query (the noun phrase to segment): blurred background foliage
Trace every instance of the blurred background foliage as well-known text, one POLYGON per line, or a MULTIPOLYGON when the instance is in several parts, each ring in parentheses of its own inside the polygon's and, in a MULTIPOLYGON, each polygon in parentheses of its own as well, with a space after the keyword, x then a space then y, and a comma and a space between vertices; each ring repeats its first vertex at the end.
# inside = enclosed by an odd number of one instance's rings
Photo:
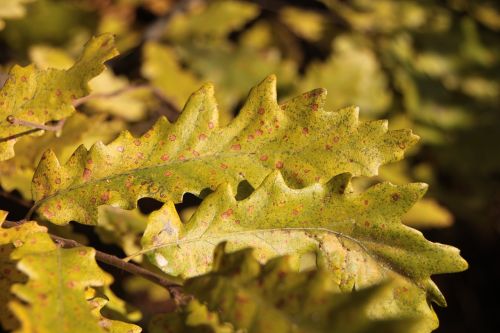
MULTIPOLYGON (((80 113, 68 119, 62 132, 20 139, 16 147, 16 158, 0 163, 0 180, 3 209, 17 207, 21 213, 31 198, 29 183, 44 147, 51 146, 63 161, 80 144, 88 146, 99 140, 109 142, 125 127, 137 135, 143 132, 162 114, 174 121, 191 93, 207 81, 214 81, 223 123, 227 123, 236 115, 250 88, 271 73, 277 74, 280 101, 320 86, 328 89, 327 108, 333 110, 350 105, 359 105, 362 119, 388 119, 390 128, 412 128, 422 139, 404 161, 384 167, 376 179, 358 179, 356 185, 361 189, 384 179, 399 184, 415 181, 430 183, 430 192, 406 217, 406 223, 423 230, 429 239, 459 246, 472 268, 460 276, 436 278, 449 300, 450 308, 440 312, 441 332, 493 332, 500 308, 493 295, 499 295, 500 185, 500 2, 483 0, 400 0, 294 0, 225 1, 221 0, 6 0, 0 6, 0 85, 5 80, 9 67, 16 63, 24 65, 32 62, 42 68, 71 66, 85 41, 96 33, 114 32, 121 55, 109 63, 109 69, 91 82, 93 96, 77 102, 80 113)), ((76 231, 98 239, 105 246, 119 245, 128 253, 134 252, 145 223, 141 213, 104 209, 99 213, 102 224, 95 233, 85 228, 76 231)), ((158 300, 150 286, 128 278, 122 284, 136 293, 135 302, 149 302, 146 307, 154 313, 158 300)), ((186 202, 178 207, 185 220, 192 213, 196 200, 187 194, 186 202)), ((155 208, 155 203, 141 202, 142 213, 155 208)))

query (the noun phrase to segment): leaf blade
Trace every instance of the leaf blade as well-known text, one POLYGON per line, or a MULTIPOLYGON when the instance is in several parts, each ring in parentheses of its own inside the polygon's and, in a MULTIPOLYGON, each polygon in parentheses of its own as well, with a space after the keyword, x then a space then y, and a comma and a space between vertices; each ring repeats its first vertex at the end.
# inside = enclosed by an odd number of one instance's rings
POLYGON ((386 122, 359 122, 357 108, 349 108, 334 112, 323 111, 326 91, 320 89, 302 95, 280 106, 277 102, 275 76, 270 76, 252 90, 238 117, 225 127, 218 127, 218 113, 212 85, 206 84, 191 96, 176 124, 170 124, 165 118, 161 118, 154 127, 140 138, 136 138, 126 131, 108 145, 96 144, 88 152, 84 149, 78 149, 63 167, 49 150, 40 163, 33 179, 33 193, 41 214, 58 224, 65 224, 71 219, 87 224, 95 224, 97 220, 97 206, 104 204, 115 205, 128 209, 133 208, 138 198, 147 196, 162 201, 180 202, 184 193, 189 192, 198 195, 206 188, 214 190, 219 184, 228 183, 235 189, 240 181, 246 180, 254 187, 258 186, 269 172, 278 169, 282 171, 286 180, 295 187, 301 187, 318 181, 323 182, 342 172, 350 172, 354 175, 375 175, 380 165, 401 159, 406 148, 414 144, 418 138, 408 130, 388 131, 386 122))

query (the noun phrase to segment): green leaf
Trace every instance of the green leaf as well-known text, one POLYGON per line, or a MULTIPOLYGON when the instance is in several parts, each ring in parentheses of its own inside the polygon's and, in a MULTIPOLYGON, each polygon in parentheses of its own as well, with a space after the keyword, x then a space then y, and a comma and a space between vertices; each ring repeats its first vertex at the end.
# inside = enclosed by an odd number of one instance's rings
MULTIPOLYGON (((91 305, 87 302, 86 289, 93 287, 108 286, 112 281, 112 277, 100 269, 95 262, 95 249, 86 247, 79 247, 68 249, 64 249, 53 243, 45 228, 39 227, 33 222, 28 222, 17 227, 2 230, 0 237, 0 245, 13 244, 16 248, 10 255, 11 259, 17 261, 17 269, 27 276, 27 282, 23 284, 19 283, 14 284, 11 289, 13 294, 19 298, 8 303, 10 309, 20 322, 21 327, 17 332, 76 332, 106 332, 105 327, 107 323, 91 312, 91 305)), ((135 325, 124 323, 116 323, 117 327, 122 327, 114 332, 139 331, 135 325)), ((2 214, 2 221, 6 217, 2 214)))
MULTIPOLYGON (((93 38, 87 43, 83 52, 78 61, 68 70, 51 69, 43 70, 38 69, 31 65, 25 67, 15 66, 10 70, 8 79, 0 91, 0 139, 5 139, 13 136, 25 134, 34 127, 9 122, 10 117, 20 120, 42 125, 50 121, 63 119, 71 115, 76 110, 71 103, 76 99, 82 97, 90 93, 87 83, 90 79, 96 76, 104 70, 104 62, 117 55, 112 36, 105 34, 93 38)), ((14 156, 13 146, 16 139, 11 139, 7 141, 0 141, 0 160, 5 160, 14 156)))
MULTIPOLYGON (((219 316, 222 321, 232 323, 235 328, 250 333, 277 332, 343 332, 347 333, 362 332, 402 332, 410 332, 414 322, 405 318, 392 319, 390 313, 384 318, 373 318, 369 310, 370 305, 380 299, 383 293, 387 293, 387 285, 378 285, 358 291, 342 293, 329 273, 322 270, 302 272, 297 272, 290 257, 279 257, 262 266, 252 254, 252 249, 247 249, 228 254, 220 247, 216 250, 214 268, 210 273, 186 281, 185 289, 207 305, 210 310, 215 311, 210 317, 219 316)), ((204 309, 187 309, 191 318, 187 318, 186 324, 192 326, 196 323, 192 318, 197 310, 201 315, 204 309)))
POLYGON ((230 186, 223 185, 205 199, 190 220, 186 224, 181 223, 172 203, 166 204, 159 211, 153 212, 143 238, 144 250, 140 253, 147 253, 152 262, 168 274, 190 277, 207 271, 212 263, 210 254, 219 242, 228 241, 228 249, 235 250, 250 246, 254 247, 256 256, 262 261, 275 256, 292 253, 299 255, 304 262, 311 253, 316 253, 316 263, 333 273, 335 282, 344 290, 366 287, 390 278, 394 280, 393 291, 373 312, 378 313, 392 312, 405 316, 419 315, 427 318, 423 327, 429 330, 436 327, 437 321, 433 312, 427 303, 428 299, 442 305, 446 304, 444 298, 429 277, 434 274, 463 271, 468 265, 460 256, 456 248, 427 241, 420 232, 401 224, 401 216, 425 193, 427 186, 418 183, 398 186, 387 183, 376 185, 361 193, 350 193, 350 176, 345 174, 335 177, 325 185, 315 184, 299 190, 288 188, 280 173, 271 174, 247 199, 237 201, 230 186))
POLYGON ((198 195, 206 188, 214 190, 219 184, 228 183, 234 191, 242 180, 247 180, 252 187, 257 187, 272 170, 280 169, 288 183, 295 187, 326 181, 333 176, 343 172, 349 172, 354 175, 375 175, 380 165, 401 159, 406 148, 414 144, 418 138, 408 130, 388 131, 386 121, 358 122, 358 108, 348 108, 335 112, 323 111, 326 91, 321 88, 297 97, 279 106, 276 100, 276 79, 272 75, 252 90, 238 117, 226 127, 218 127, 218 114, 213 87, 207 84, 191 96, 182 114, 174 126, 162 117, 152 129, 139 138, 135 138, 127 131, 107 146, 97 143, 88 151, 81 146, 63 166, 50 150, 45 153, 35 173, 33 181, 33 193, 39 213, 59 225, 72 220, 87 224, 97 224, 97 207, 105 204, 129 209, 134 207, 138 198, 151 197, 161 201, 180 202, 184 193, 189 192, 198 195))

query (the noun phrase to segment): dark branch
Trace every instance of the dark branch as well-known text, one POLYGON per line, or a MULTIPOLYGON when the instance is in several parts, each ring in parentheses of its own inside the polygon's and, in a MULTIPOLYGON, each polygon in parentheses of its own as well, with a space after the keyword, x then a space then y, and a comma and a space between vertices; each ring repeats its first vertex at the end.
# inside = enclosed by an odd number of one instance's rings
MULTIPOLYGON (((96 253, 95 257, 98 262, 104 263, 130 273, 144 278, 167 289, 175 303, 178 304, 184 303, 188 296, 183 294, 181 290, 182 286, 175 282, 171 281, 156 273, 150 271, 136 264, 124 261, 118 257, 95 249, 96 253)), ((53 241, 61 247, 66 248, 84 247, 84 245, 74 240, 60 237, 55 235, 49 234, 53 241)), ((25 222, 25 220, 19 222, 7 221, 3 222, 3 226, 10 227, 18 226, 25 222)))

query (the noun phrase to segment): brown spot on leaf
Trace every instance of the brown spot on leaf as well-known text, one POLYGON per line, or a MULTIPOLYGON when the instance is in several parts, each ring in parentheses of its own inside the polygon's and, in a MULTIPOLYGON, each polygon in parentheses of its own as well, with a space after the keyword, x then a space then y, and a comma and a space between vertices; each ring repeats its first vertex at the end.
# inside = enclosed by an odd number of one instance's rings
POLYGON ((237 151, 241 150, 241 145, 239 144, 235 144, 231 146, 231 149, 237 151))
POLYGON ((168 137, 170 141, 175 141, 176 139, 176 135, 170 134, 172 135, 168 135, 170 136, 168 137))
POLYGON ((391 195, 391 199, 395 202, 399 200, 400 199, 400 195, 398 193, 394 193, 391 195))
POLYGON ((258 112, 258 114, 263 115, 265 113, 265 109, 263 107, 259 107, 258 112))

